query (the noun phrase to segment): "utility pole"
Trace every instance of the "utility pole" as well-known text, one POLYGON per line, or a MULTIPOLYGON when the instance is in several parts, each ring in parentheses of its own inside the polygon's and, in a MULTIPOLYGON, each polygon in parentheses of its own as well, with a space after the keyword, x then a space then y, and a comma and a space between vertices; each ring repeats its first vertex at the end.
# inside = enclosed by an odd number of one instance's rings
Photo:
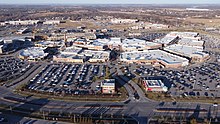
POLYGON ((11 114, 12 112, 12 107, 10 105, 10 109, 9 107, 11 114))

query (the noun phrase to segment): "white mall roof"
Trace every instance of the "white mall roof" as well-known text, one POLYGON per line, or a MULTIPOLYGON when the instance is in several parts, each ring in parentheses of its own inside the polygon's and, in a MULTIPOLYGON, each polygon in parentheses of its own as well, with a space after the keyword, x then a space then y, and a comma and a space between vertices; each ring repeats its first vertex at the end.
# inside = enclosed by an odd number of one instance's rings
POLYGON ((48 53, 44 53, 44 48, 36 47, 32 47, 25 49, 20 52, 20 55, 23 56, 29 57, 32 58, 45 57, 47 54, 48 56, 48 53))
POLYGON ((117 44, 121 44, 121 38, 110 38, 110 42, 109 40, 108 44, 114 44, 112 45, 117 44))
POLYGON ((63 51, 62 50, 61 54, 78 54, 82 49, 83 48, 75 47, 68 47, 63 51))
POLYGON ((171 52, 180 54, 191 57, 196 55, 197 56, 203 56, 201 57, 209 55, 205 53, 204 53, 202 48, 195 47, 191 46, 181 45, 176 44, 168 46, 164 49, 169 51, 171 52))
POLYGON ((131 39, 126 39, 122 40, 122 43, 125 44, 145 44, 146 41, 144 40, 133 38, 131 39))
POLYGON ((161 44, 159 44, 154 42, 150 42, 143 40, 134 38, 132 39, 126 39, 122 41, 123 46, 122 44, 122 46, 127 48, 132 47, 140 48, 148 46, 156 46, 161 44))
POLYGON ((89 56, 93 58, 94 59, 101 59, 107 57, 109 57, 110 52, 106 51, 95 51, 89 50, 85 50, 81 52, 80 55, 85 56, 89 56))
POLYGON ((167 36, 172 37, 177 37, 178 36, 182 38, 186 37, 190 38, 188 37, 192 37, 192 38, 198 35, 198 33, 196 32, 169 32, 171 33, 167 34, 167 36))
POLYGON ((160 60, 165 62, 169 64, 173 64, 178 63, 188 62, 188 60, 184 58, 171 54, 161 50, 144 50, 146 51, 141 51, 129 52, 125 52, 121 54, 121 59, 124 60, 160 60))
POLYGON ((173 37, 165 36, 165 37, 161 39, 157 39, 153 42, 164 44, 168 44, 177 37, 173 37))
POLYGON ((177 43, 183 45, 194 46, 203 47, 204 41, 192 40, 193 39, 183 38, 177 43))

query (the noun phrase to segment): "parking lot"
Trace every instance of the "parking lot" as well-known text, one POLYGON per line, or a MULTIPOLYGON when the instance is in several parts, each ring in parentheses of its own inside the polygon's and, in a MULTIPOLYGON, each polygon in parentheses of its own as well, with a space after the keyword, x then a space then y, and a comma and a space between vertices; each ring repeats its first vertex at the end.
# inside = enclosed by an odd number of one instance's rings
POLYGON ((158 38, 162 37, 166 35, 166 33, 149 33, 145 34, 142 34, 144 35, 139 38, 146 40, 147 41, 152 41, 158 38))
POLYGON ((40 92, 44 93, 63 94, 76 95, 93 94, 97 94, 101 92, 100 83, 100 82, 99 78, 103 78, 106 74, 106 66, 104 65, 81 64, 80 64, 49 64, 44 67, 40 72, 31 79, 30 79, 29 83, 26 88, 32 91, 40 92))
POLYGON ((184 69, 164 69, 156 68, 149 66, 141 66, 137 68, 134 66, 125 66, 125 68, 130 68, 129 71, 139 77, 146 77, 150 79, 161 79, 163 82, 169 89, 168 93, 169 93, 173 96, 178 97, 176 96, 183 97, 190 97, 188 96, 195 97, 220 97, 220 92, 218 92, 218 91, 220 87, 220 75, 219 70, 220 72, 220 67, 219 63, 203 63, 202 65, 193 67, 188 67, 184 69))
POLYGON ((9 56, 3 56, 1 57, 0 58, 0 82, 4 82, 9 80, 14 79, 24 74, 27 70, 31 68, 32 66, 27 63, 13 57, 9 56))

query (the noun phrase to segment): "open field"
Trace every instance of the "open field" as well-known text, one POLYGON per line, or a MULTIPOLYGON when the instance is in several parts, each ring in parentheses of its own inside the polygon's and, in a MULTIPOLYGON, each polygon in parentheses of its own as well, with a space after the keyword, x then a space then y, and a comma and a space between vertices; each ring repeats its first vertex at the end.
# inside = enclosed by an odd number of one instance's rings
POLYGON ((100 27, 91 22, 87 21, 73 21, 67 20, 66 23, 62 23, 58 25, 58 27, 65 28, 72 28, 73 26, 73 28, 85 26, 90 29, 93 29, 100 28, 100 27))
POLYGON ((197 18, 186 18, 186 21, 188 21, 192 23, 201 23, 205 25, 206 26, 215 27, 219 27, 220 25, 219 26, 220 22, 220 19, 209 19, 201 18, 203 19, 197 18))

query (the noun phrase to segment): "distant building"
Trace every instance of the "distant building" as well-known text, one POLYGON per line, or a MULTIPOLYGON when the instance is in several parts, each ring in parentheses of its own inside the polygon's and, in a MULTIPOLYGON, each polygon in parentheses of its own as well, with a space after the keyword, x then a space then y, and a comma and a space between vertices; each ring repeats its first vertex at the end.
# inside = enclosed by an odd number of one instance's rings
POLYGON ((142 26, 137 25, 135 26, 130 27, 130 29, 134 30, 143 29, 145 28, 142 26))
POLYGON ((5 22, 6 26, 7 24, 12 25, 35 25, 39 23, 41 21, 37 20, 20 20, 16 21, 7 21, 5 22))
POLYGON ((17 34, 23 34, 29 32, 29 29, 27 28, 23 28, 19 29, 16 33, 17 34))
POLYGON ((141 33, 135 32, 127 34, 130 36, 141 36, 141 33))
POLYGON ((139 21, 140 20, 134 19, 111 19, 111 22, 114 23, 118 24, 125 23, 135 23, 139 21))
POLYGON ((106 79, 102 82, 101 83, 101 89, 103 94, 114 94, 115 92, 115 79, 106 79))
POLYGON ((186 8, 186 10, 193 11, 210 11, 210 9, 205 9, 193 8, 186 8))
POLYGON ((45 25, 55 25, 60 24, 60 20, 47 20, 42 23, 45 25))
POLYGON ((170 27, 168 25, 158 24, 146 23, 148 24, 144 24, 145 27, 143 28, 148 29, 166 29, 170 27))
POLYGON ((96 39, 96 37, 95 33, 91 32, 84 32, 83 31, 79 32, 67 33, 66 36, 67 40, 69 38, 80 39, 82 39, 91 40, 89 39, 94 40, 96 39))
POLYGON ((141 82, 144 87, 146 91, 161 92, 167 92, 168 90, 168 89, 163 83, 161 80, 149 80, 145 78, 144 77, 141 81, 143 82, 141 82))
POLYGON ((86 45, 87 44, 87 40, 85 39, 76 39, 74 42, 74 44, 86 45))

